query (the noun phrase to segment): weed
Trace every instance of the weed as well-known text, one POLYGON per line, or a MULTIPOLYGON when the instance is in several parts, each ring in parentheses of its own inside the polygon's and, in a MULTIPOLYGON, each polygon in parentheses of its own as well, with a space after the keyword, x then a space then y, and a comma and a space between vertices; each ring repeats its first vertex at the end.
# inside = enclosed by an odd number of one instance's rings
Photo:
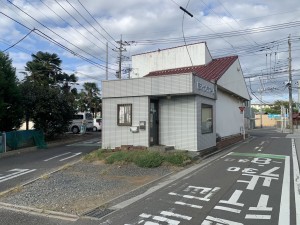
POLYGON ((162 164, 164 157, 158 152, 154 152, 146 151, 144 152, 140 152, 134 160, 134 162, 137 166, 142 167, 148 168, 152 168, 160 166, 162 164))
POLYGON ((178 166, 182 166, 186 165, 187 162, 190 162, 191 159, 190 158, 186 153, 182 153, 179 152, 175 153, 169 153, 165 154, 164 158, 166 162, 170 163, 170 164, 178 166))
POLYGON ((46 174, 41 177, 41 178, 45 180, 50 178, 50 175, 48 174, 46 174))

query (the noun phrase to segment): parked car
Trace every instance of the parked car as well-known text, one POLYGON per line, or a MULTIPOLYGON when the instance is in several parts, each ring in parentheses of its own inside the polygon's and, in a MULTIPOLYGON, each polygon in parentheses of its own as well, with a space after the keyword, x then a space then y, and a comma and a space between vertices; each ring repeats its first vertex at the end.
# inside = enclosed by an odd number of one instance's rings
POLYGON ((83 113, 78 113, 73 116, 73 119, 71 125, 70 124, 69 129, 72 133, 76 134, 80 132, 80 129, 82 125, 85 125, 86 129, 87 130, 92 130, 93 128, 93 117, 91 113, 85 112, 81 112, 83 113))
POLYGON ((94 118, 93 123, 93 131, 98 131, 102 130, 102 119, 100 118, 94 118))

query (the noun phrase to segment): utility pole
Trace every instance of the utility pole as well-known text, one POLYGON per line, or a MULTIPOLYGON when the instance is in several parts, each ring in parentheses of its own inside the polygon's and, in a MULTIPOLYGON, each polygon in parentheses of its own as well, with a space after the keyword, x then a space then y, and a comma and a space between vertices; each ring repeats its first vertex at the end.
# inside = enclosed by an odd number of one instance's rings
POLYGON ((108 41, 106 44, 106 80, 108 80, 108 41))
POLYGON ((264 89, 263 84, 263 83, 260 77, 259 78, 261 85, 261 89, 259 89, 260 95, 260 120, 261 122, 260 127, 263 128, 263 124, 262 111, 262 93, 264 89))
POLYGON ((121 54, 126 51, 127 51, 125 47, 123 46, 128 46, 133 43, 135 42, 131 42, 123 41, 122 38, 122 34, 121 37, 120 41, 117 41, 117 42, 119 45, 120 46, 115 49, 112 50, 115 51, 119 53, 118 60, 118 71, 116 72, 117 74, 117 78, 121 79, 122 69, 122 61, 124 60, 123 57, 125 57, 121 54))
POLYGON ((113 49, 114 51, 119 52, 118 61, 118 71, 116 72, 117 74, 117 78, 121 79, 122 77, 121 78, 122 70, 122 52, 126 51, 126 48, 123 47, 130 44, 126 42, 123 42, 122 38, 122 34, 121 37, 120 41, 117 41, 117 42, 119 45, 120 46, 115 49, 113 49))
POLYGON ((293 117, 292 102, 293 104, 292 95, 292 66, 291 61, 292 63, 291 48, 291 39, 290 41, 291 35, 289 35, 288 40, 289 58, 289 65, 288 69, 289 73, 289 80, 288 84, 289 92, 289 119, 290 129, 290 133, 294 133, 293 121, 293 117))

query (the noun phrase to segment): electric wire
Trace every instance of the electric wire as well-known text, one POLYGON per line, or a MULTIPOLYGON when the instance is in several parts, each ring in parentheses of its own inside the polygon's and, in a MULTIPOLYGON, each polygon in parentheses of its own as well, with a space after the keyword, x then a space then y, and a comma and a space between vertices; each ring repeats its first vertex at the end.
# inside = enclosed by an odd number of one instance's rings
POLYGON ((189 50, 187 46, 186 39, 185 41, 184 27, 184 23, 185 13, 187 13, 187 10, 186 10, 189 4, 190 0, 188 0, 187 4, 186 5, 184 13, 183 11, 182 22, 182 34, 185 46, 191 63, 191 66, 193 66, 192 58, 191 58, 189 50))
POLYGON ((80 18, 83 18, 94 30, 106 40, 115 47, 117 47, 116 45, 109 40, 94 27, 81 13, 67 0, 66 0, 69 5, 82 17, 80 18))
MULTIPOLYGON (((98 45, 98 44, 94 42, 80 31, 79 29, 75 29, 74 27, 58 14, 50 7, 44 2, 42 0, 38 0, 46 7, 62 21, 68 25, 72 30, 76 32, 86 40, 94 46, 96 46, 100 49, 103 50, 103 48, 99 46, 98 45)), ((89 47, 86 47, 92 52, 96 50, 94 50, 89 47)), ((59 26, 52 18, 51 20, 59 27, 59 26)), ((64 32, 69 35, 65 29, 63 29, 64 32)), ((31 3, 27 1, 30 4, 34 7, 31 3)), ((48 16, 43 13, 47 18, 48 16)), ((71 33, 71 34, 75 35, 72 33, 71 33)), ((113 63, 112 65, 114 65, 113 63)))
MULTIPOLYGON (((227 32, 214 33, 202 35, 186 37, 187 42, 190 42, 202 40, 216 39, 222 37, 232 37, 249 34, 257 33, 274 31, 284 29, 292 28, 300 26, 300 21, 294 21, 292 22, 284 23, 266 26, 260 27, 250 28, 242 30, 239 30, 227 32)), ((174 38, 170 38, 152 39, 136 40, 134 41, 136 45, 144 45, 163 44, 171 44, 178 43, 182 42, 182 38, 178 37, 174 38)))
POLYGON ((115 43, 116 41, 106 30, 105 28, 104 30, 104 28, 94 17, 87 9, 80 1, 80 0, 77 1, 80 3, 80 4, 84 9, 91 17, 99 26, 115 43))
POLYGON ((27 34, 14 44, 10 46, 1 52, 4 52, 10 49, 15 46, 22 41, 34 31, 35 31, 35 28, 34 28, 30 30, 27 34))
MULTIPOLYGON (((38 29, 35 29, 33 32, 37 34, 43 38, 58 46, 76 56, 77 56, 87 62, 88 62, 93 65, 102 69, 106 69, 106 67, 101 64, 100 64, 89 59, 74 51, 68 48, 62 44, 58 42, 43 32, 38 29)), ((28 27, 20 22, 16 20, 4 13, 0 11, 0 15, 1 14, 12 20, 25 28, 29 30, 31 30, 32 29, 28 27)), ((115 69, 109 68, 111 70, 116 71, 115 69)))
POLYGON ((12 2, 10 1, 12 0, 7 0, 7 1, 21 11, 36 22, 40 25, 45 28, 49 31, 65 41, 74 47, 78 49, 88 55, 96 59, 105 63, 104 61, 87 52, 83 49, 75 45, 69 41, 65 38, 60 35, 56 32, 51 29, 36 19, 32 16, 30 15, 12 2))

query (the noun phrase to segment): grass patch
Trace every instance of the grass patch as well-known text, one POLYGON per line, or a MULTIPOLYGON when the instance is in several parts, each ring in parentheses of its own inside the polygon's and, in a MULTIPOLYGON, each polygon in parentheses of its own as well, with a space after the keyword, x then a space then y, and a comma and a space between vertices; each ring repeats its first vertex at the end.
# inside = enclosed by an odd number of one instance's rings
POLYGON ((86 155, 84 159, 91 162, 98 160, 104 160, 105 163, 112 164, 116 163, 119 164, 129 163, 133 163, 140 167, 151 168, 158 167, 164 163, 165 163, 177 166, 184 166, 191 162, 191 159, 186 152, 179 152, 165 153, 156 151, 140 150, 119 151, 115 152, 111 150, 105 150, 101 149, 103 150, 99 150, 89 153, 91 154, 86 155))
POLYGON ((191 158, 186 154, 188 153, 181 152, 177 152, 175 153, 169 153, 165 154, 165 161, 173 165, 180 166, 184 166, 189 163, 191 162, 191 158))

